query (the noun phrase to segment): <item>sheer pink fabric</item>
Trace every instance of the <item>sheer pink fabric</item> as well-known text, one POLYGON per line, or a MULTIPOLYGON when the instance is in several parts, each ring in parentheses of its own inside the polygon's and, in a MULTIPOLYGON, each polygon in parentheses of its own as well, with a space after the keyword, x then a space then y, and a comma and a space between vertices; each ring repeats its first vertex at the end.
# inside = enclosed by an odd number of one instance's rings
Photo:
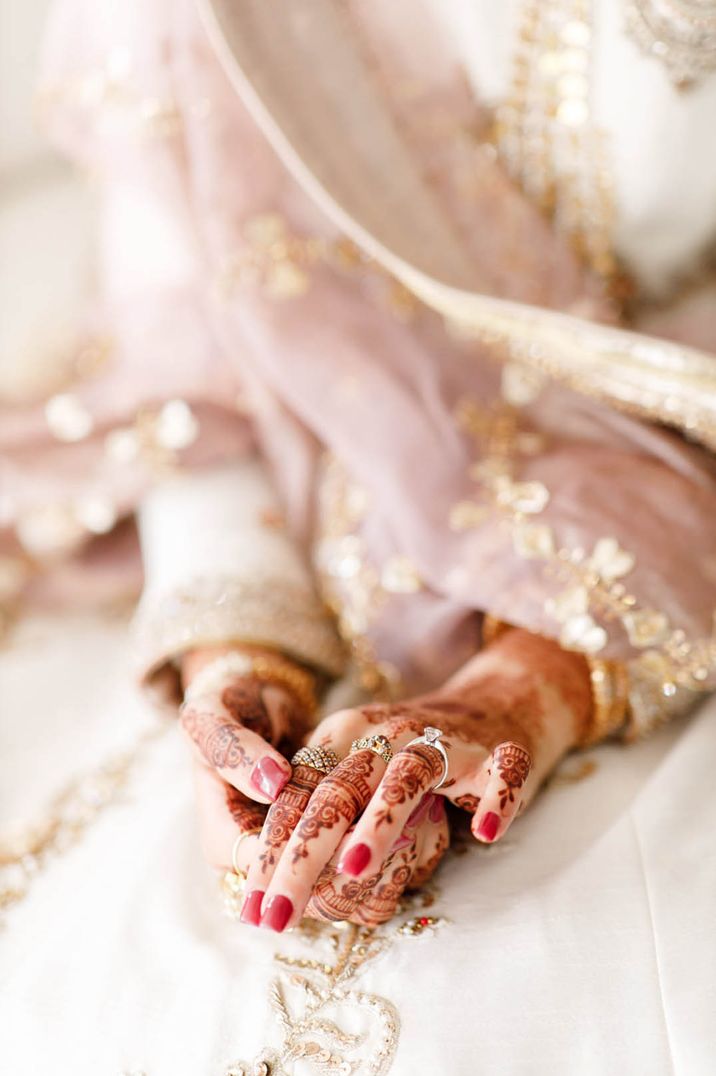
MULTIPOLYGON (((316 473, 321 454, 329 449, 368 493, 367 510, 359 526, 370 563, 378 567, 395 554, 411 558, 426 586, 416 593, 389 595, 368 628, 381 657, 396 664, 415 687, 438 682, 477 645, 477 611, 485 610, 548 635, 560 632, 544 603, 559 588, 538 561, 519 556, 498 513, 463 534, 450 529, 451 507, 480 491, 469 471, 477 449, 455 420, 456 405, 466 397, 487 408, 499 400, 500 368, 486 351, 452 338, 435 316, 421 309, 400 318, 387 300, 388 283, 376 273, 325 261, 311 267, 306 292, 285 299, 269 296, 259 280, 219 289, 228 262, 247 253, 246 225, 259 214, 280 213, 291 235, 339 238, 281 166, 225 78, 188 1, 116 4, 63 0, 54 11, 44 78, 56 97, 48 111, 59 144, 94 174, 102 205, 102 289, 96 320, 114 341, 109 364, 94 378, 72 387, 94 417, 94 432, 79 444, 61 445, 49 434, 41 406, 4 410, 0 432, 4 489, 19 515, 49 498, 64 501, 99 488, 109 489, 123 516, 129 515, 153 475, 144 464, 111 461, 104 447, 107 432, 133 421, 138 411, 179 396, 191 404, 199 421, 200 437, 180 458, 187 467, 258 449, 269 459, 295 536, 310 554, 316 528, 316 473), (171 129, 161 137, 141 125, 146 103, 171 104, 171 129), (250 421, 235 409, 239 390, 252 401, 250 421), (99 84, 97 95, 77 89, 88 76, 99 84)), ((522 428, 545 437, 540 452, 520 459, 518 477, 543 483, 552 496, 538 520, 552 526, 561 545, 590 550, 601 537, 613 537, 637 558, 628 585, 643 606, 660 610, 691 637, 709 634, 716 583, 704 570, 713 549, 716 488, 712 459, 700 447, 554 385, 546 385, 521 414, 522 428)), ((483 290, 539 305, 611 317, 599 288, 488 157, 475 156, 456 135, 461 123, 481 121, 455 64, 433 34, 427 46, 419 18, 397 28, 387 5, 367 5, 364 26, 387 98, 471 248, 483 290), (403 98, 394 88, 409 83, 420 90, 403 98), (425 122, 427 116, 449 118, 454 127, 425 122)), ((632 650, 619 628, 611 631, 605 654, 626 657, 632 650)))

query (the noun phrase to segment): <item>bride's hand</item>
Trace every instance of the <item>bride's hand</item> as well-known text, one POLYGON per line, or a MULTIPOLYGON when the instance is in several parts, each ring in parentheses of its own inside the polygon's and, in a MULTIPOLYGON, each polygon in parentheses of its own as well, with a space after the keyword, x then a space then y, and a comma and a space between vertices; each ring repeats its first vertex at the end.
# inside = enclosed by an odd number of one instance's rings
MULTIPOLYGON (((310 716, 293 691, 276 683, 266 683, 250 673, 243 674, 231 670, 231 659, 223 661, 226 656, 235 653, 277 661, 276 656, 256 646, 206 648, 191 652, 183 658, 182 670, 185 698, 181 711, 182 726, 189 740, 197 765, 210 770, 224 784, 232 787, 251 799, 267 804, 274 801, 291 776, 291 767, 284 755, 300 743, 310 716), (284 754, 276 748, 284 745, 284 754)), ((286 658, 278 658, 284 667, 291 665, 286 658)))
POLYGON ((439 792, 472 814, 472 833, 479 841, 498 841, 558 760, 575 744, 592 708, 589 675, 583 657, 561 650, 556 643, 513 629, 475 657, 437 693, 394 706, 369 706, 337 713, 322 721, 309 742, 333 750, 342 761, 326 776, 308 767, 297 767, 293 778, 270 809, 262 832, 255 845, 247 880, 246 921, 255 921, 257 907, 262 907, 261 925, 281 930, 294 925, 304 913, 325 866, 333 861, 344 882, 380 874, 422 800, 443 778, 443 759, 436 749, 424 744, 406 746, 430 725, 441 729, 449 761, 448 779, 439 792), (373 750, 350 751, 353 740, 372 735, 385 735, 395 755, 388 765, 373 750))

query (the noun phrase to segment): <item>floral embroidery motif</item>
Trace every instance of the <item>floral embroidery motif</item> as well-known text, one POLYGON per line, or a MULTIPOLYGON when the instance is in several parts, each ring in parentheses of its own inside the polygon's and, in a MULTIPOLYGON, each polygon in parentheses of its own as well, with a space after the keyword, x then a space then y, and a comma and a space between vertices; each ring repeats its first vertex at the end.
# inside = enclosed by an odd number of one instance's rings
MULTIPOLYGON (((344 1076, 382 1076, 390 1070, 399 1038, 400 1022, 394 1006, 384 998, 356 989, 356 982, 365 965, 385 953, 397 939, 432 934, 447 923, 442 917, 422 913, 380 928, 370 929, 352 924, 328 924, 304 919, 296 933, 304 941, 310 941, 313 954, 326 950, 325 957, 277 953, 274 959, 283 969, 270 985, 269 999, 277 1020, 281 1041, 279 1047, 265 1049, 250 1062, 235 1061, 226 1070, 224 1076, 291 1076, 294 1062, 301 1060, 312 1067, 306 1072, 344 1076), (347 1017, 352 1028, 359 1021, 366 1030, 348 1032, 338 1024, 342 1017, 347 1017)), ((405 899, 403 915, 415 901, 424 909, 434 901, 430 889, 405 899)))
POLYGON ((375 698, 393 698, 400 694, 400 678, 397 668, 379 659, 367 634, 370 625, 385 606, 390 594, 400 595, 414 593, 423 586, 418 573, 410 559, 402 555, 390 556, 379 570, 369 561, 364 541, 358 532, 368 507, 368 493, 350 480, 343 466, 335 457, 329 456, 326 460, 320 482, 319 503, 320 537, 315 550, 314 558, 326 602, 336 615, 340 634, 349 644, 360 675, 361 687, 375 698))
POLYGON ((478 500, 460 502, 451 509, 450 524, 456 531, 480 526, 488 515, 496 512, 509 527, 515 552, 522 558, 543 561, 546 577, 563 585, 562 591, 546 600, 545 612, 559 623, 561 645, 592 655, 599 653, 608 641, 607 623, 619 623, 633 647, 644 652, 628 663, 630 719, 628 736, 634 737, 650 730, 688 700, 688 693, 703 690, 716 674, 716 623, 712 636, 689 641, 682 629, 674 628, 662 611, 641 606, 622 580, 635 566, 635 556, 610 535, 597 541, 589 555, 582 549, 560 547, 552 527, 534 519, 549 503, 549 491, 541 482, 520 482, 515 476, 517 456, 534 453, 536 441, 519 429, 517 409, 502 402, 483 408, 470 401, 459 402, 456 419, 483 449, 479 461, 470 468, 470 476, 480 483, 478 500))
POLYGON ((345 236, 327 238, 309 234, 299 234, 291 231, 287 222, 279 212, 267 212, 250 218, 244 224, 240 248, 225 259, 219 270, 216 285, 219 296, 227 300, 236 288, 255 286, 271 298, 284 300, 304 295, 310 288, 312 271, 324 265, 340 272, 368 271, 384 285, 387 305, 400 320, 409 320, 419 302, 406 287, 363 252, 358 246, 345 236))

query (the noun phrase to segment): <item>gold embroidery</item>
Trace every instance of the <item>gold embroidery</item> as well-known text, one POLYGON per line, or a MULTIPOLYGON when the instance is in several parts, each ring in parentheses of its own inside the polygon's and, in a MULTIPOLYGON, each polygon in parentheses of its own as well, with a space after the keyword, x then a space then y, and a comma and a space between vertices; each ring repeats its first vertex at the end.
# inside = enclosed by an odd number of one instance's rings
POLYGON ((315 562, 326 602, 336 615, 341 636, 348 642, 359 673, 361 687, 374 697, 395 698, 401 693, 399 671, 391 664, 379 660, 372 642, 367 635, 369 626, 384 607, 390 593, 402 594, 415 593, 423 584, 410 559, 399 554, 388 559, 379 570, 368 559, 365 543, 358 531, 367 509, 368 497, 366 491, 350 480, 343 466, 335 457, 329 456, 325 462, 319 485, 319 516, 321 533, 315 549, 315 562))
POLYGON ((344 236, 330 238, 292 233, 283 215, 270 212, 252 217, 244 224, 240 248, 225 258, 219 269, 216 286, 220 298, 228 299, 237 288, 256 286, 273 299, 291 299, 305 294, 310 288, 312 271, 323 266, 342 272, 364 271, 371 274, 383 286, 383 296, 389 309, 401 320, 409 320, 419 303, 409 289, 367 255, 351 240, 344 236))
POLYGON ((549 491, 539 482, 520 482, 514 477, 521 444, 517 410, 503 403, 481 408, 471 401, 462 401, 458 406, 456 420, 483 448, 479 461, 470 468, 470 476, 480 483, 481 500, 461 502, 452 509, 451 524, 455 530, 480 526, 488 513, 497 513, 509 527, 515 552, 521 557, 543 561, 546 578, 562 585, 561 591, 545 600, 545 612, 561 624, 560 641, 563 646, 594 656, 605 647, 608 637, 606 623, 619 623, 633 646, 645 652, 629 661, 629 739, 638 737, 687 704, 716 676, 716 623, 711 636, 689 641, 682 629, 674 628, 662 611, 642 607, 621 580, 634 568, 635 557, 612 537, 599 538, 589 555, 584 549, 560 547, 551 526, 531 519, 549 504, 549 491))
POLYGON ((625 24, 628 32, 643 53, 661 61, 675 86, 682 90, 690 89, 716 69, 716 9, 712 0, 628 0, 625 6, 625 24))
MULTIPOLYGON (((355 989, 355 981, 367 963, 385 953, 397 939, 419 937, 426 933, 433 933, 448 922, 443 917, 420 914, 372 930, 349 923, 330 924, 304 919, 296 932, 297 939, 310 942, 312 956, 306 957, 297 952, 276 954, 274 958, 282 970, 270 985, 269 999, 277 1021, 281 1038, 280 1047, 263 1049, 252 1062, 235 1061, 226 1069, 224 1076, 252 1076, 256 1073, 265 1073, 269 1076, 291 1076, 289 1066, 299 1059, 311 1065, 311 1073, 330 1073, 340 1076, 382 1076, 390 1069, 398 1042, 400 1023, 396 1009, 387 999, 355 989), (362 1033, 347 1032, 336 1022, 346 1016, 353 1028, 362 1015, 368 1026, 362 1033)), ((415 903, 423 907, 432 903, 434 895, 429 890, 404 897, 402 915, 415 903)))
POLYGON ((614 210, 611 178, 606 162, 604 134, 591 123, 590 88, 591 43, 591 0, 524 0, 520 7, 517 48, 514 56, 512 85, 508 98, 496 111, 495 140, 500 158, 527 195, 542 208, 590 267, 611 285, 613 293, 622 287, 611 245, 614 210))
POLYGON ((55 856, 63 853, 80 839, 86 830, 106 808, 119 801, 138 762, 149 745, 172 726, 168 721, 149 728, 140 736, 131 750, 114 756, 98 769, 71 782, 52 803, 45 814, 30 827, 14 836, 6 836, 0 844, 0 912, 4 912, 27 896, 32 883, 49 864, 55 856))

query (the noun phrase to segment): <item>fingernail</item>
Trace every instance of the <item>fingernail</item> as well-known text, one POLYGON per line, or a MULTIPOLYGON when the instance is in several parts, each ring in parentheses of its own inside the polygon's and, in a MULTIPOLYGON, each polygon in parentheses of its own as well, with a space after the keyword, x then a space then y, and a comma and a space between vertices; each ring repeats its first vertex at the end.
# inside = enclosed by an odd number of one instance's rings
POLYGON ((493 812, 488 812, 483 818, 478 828, 478 835, 489 841, 494 840, 498 830, 500 822, 499 815, 493 812))
POLYGON ((426 794, 417 806, 412 811, 407 820, 406 825, 413 827, 417 826, 423 819, 430 807, 431 794, 426 794))
POLYGON ((250 777, 251 784, 261 793, 273 801, 278 795, 289 779, 289 774, 282 768, 269 756, 263 756, 253 767, 250 777))
POLYGON ((393 845, 390 850, 391 852, 399 850, 413 843, 414 837, 411 837, 405 834, 401 834, 400 836, 393 845))
POLYGON ((444 797, 439 795, 435 795, 430 806, 430 820, 434 823, 439 823, 445 816, 445 806, 444 797))
POLYGON ((261 917, 260 922, 260 927, 270 929, 276 932, 282 932, 285 928, 293 912, 293 904, 290 899, 282 895, 278 895, 271 898, 268 903, 266 909, 261 917))
POLYGON ((355 877, 359 875, 365 869, 371 858, 371 850, 365 843, 359 843, 345 853, 338 865, 339 871, 355 877))
POLYGON ((240 921, 247 924, 258 926, 261 915, 261 906, 264 894, 264 890, 256 889, 249 892, 246 897, 242 906, 240 914, 240 921))

